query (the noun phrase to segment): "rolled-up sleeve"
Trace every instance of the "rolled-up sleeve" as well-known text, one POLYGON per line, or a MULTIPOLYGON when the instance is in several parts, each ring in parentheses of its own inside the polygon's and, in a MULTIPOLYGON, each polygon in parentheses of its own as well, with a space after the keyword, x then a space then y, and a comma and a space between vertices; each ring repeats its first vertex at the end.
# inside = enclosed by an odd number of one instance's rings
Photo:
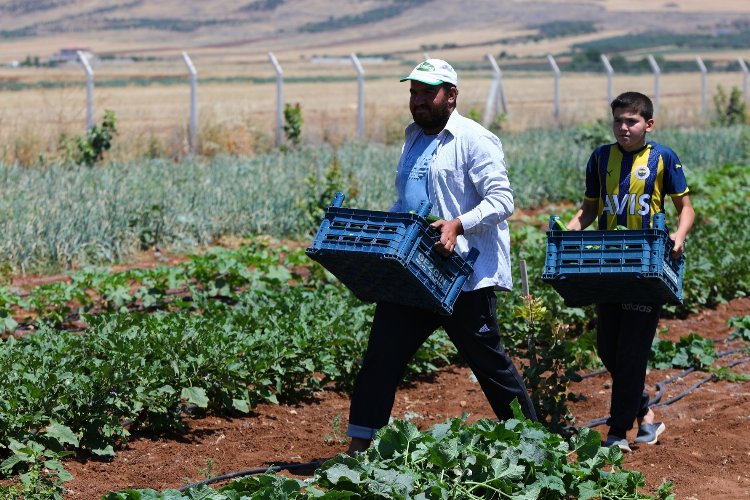
POLYGON ((473 120, 461 116, 454 110, 447 124, 430 171, 429 194, 436 208, 435 213, 445 219, 458 218, 463 225, 463 235, 458 237, 455 251, 465 256, 472 247, 479 249, 479 256, 474 265, 474 272, 464 284, 463 290, 472 290, 487 286, 507 290, 512 289, 512 279, 510 271, 510 240, 507 220, 514 212, 514 200, 506 166, 502 145, 499 138, 473 120))
POLYGON ((514 210, 513 193, 510 184, 504 159, 504 155, 500 141, 494 136, 481 135, 468 142, 466 150, 468 167, 467 171, 469 179, 477 191, 480 201, 474 208, 459 216, 462 223, 465 234, 471 234, 478 226, 485 225, 496 226, 511 216, 514 210))

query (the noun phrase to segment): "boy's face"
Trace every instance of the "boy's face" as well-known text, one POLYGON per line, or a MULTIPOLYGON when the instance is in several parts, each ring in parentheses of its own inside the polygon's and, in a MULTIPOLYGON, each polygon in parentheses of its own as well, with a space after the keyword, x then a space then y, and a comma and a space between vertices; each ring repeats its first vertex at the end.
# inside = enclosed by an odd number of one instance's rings
POLYGON ((654 119, 645 120, 641 115, 634 111, 626 108, 614 108, 613 113, 612 129, 615 138, 622 148, 626 151, 632 152, 640 149, 645 145, 647 133, 652 131, 654 127, 654 119))

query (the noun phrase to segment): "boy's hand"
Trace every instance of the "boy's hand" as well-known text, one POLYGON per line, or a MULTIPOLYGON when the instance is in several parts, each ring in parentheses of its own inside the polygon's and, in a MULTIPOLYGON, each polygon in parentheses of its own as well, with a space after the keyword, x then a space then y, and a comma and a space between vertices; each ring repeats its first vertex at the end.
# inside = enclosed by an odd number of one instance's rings
POLYGON ((582 206, 567 225, 567 229, 579 231, 583 230, 596 220, 598 212, 598 200, 584 199, 582 206))
POLYGON ((675 259, 679 258, 684 252, 684 247, 685 237, 675 232, 675 233, 670 234, 670 238, 673 242, 674 246, 671 252, 671 258, 675 259))
POLYGON ((435 243, 434 247, 437 253, 445 257, 449 256, 455 248, 456 244, 457 236, 463 234, 463 227, 460 219, 457 218, 450 221, 442 220, 443 219, 436 221, 429 225, 440 233, 440 239, 435 243))

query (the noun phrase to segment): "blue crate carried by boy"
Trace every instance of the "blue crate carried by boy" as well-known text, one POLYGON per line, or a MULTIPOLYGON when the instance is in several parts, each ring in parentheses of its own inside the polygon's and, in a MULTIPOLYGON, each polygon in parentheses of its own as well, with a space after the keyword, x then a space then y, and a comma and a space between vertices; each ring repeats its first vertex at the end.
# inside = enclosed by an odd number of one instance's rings
POLYGON ((653 229, 626 230, 603 230, 569 231, 557 223, 557 216, 550 217, 550 229, 547 233, 547 248, 546 259, 542 280, 552 285, 563 298, 567 306, 582 306, 597 303, 681 303, 684 266, 684 256, 674 260, 670 255, 673 245, 666 227, 664 213, 657 213, 654 218, 653 229))
POLYGON ((344 194, 336 193, 332 204, 326 211, 325 217, 310 247, 306 249, 306 254, 321 264, 351 290, 356 297, 365 302, 392 302, 424 308, 449 315, 465 281, 473 271, 472 266, 479 252, 473 247, 465 259, 455 253, 443 258, 432 248, 439 238, 438 233, 430 227, 426 217, 431 207, 429 201, 423 201, 416 213, 389 212, 342 208, 344 194))

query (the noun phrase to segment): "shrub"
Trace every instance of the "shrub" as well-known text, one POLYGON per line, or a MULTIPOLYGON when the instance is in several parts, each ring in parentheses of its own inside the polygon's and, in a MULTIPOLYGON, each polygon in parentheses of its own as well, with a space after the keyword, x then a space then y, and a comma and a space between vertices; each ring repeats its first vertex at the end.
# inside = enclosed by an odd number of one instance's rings
POLYGON ((742 99, 742 93, 737 87, 733 87, 728 97, 721 85, 718 85, 716 93, 713 98, 716 112, 716 117, 714 124, 720 126, 727 126, 743 124, 746 122, 746 106, 742 99))
POLYGON ((285 122, 283 129, 287 138, 296 147, 300 142, 302 130, 302 122, 303 122, 300 104, 298 102, 293 106, 287 103, 283 111, 285 122))
POLYGON ((112 145, 112 139, 117 132, 116 125, 116 118, 113 110, 106 110, 104 116, 101 126, 94 125, 87 133, 86 137, 78 136, 70 137, 64 134, 60 136, 59 147, 62 151, 65 159, 82 165, 92 166, 103 159, 104 153, 110 149, 112 145))

